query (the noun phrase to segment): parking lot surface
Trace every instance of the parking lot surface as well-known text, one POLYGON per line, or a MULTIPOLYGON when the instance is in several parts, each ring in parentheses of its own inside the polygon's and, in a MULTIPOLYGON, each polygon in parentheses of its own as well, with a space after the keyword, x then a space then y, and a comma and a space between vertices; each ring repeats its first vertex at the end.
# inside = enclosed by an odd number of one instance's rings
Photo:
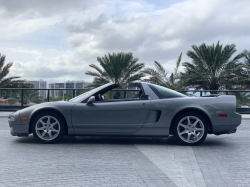
POLYGON ((217 136, 213 135, 209 135, 203 144, 199 146, 191 147, 182 146, 178 145, 173 137, 161 139, 139 138, 120 138, 86 137, 65 137, 61 143, 49 145, 37 143, 31 134, 28 138, 14 137, 10 135, 7 118, 0 118, 0 186, 155 186, 170 187, 178 186, 182 187, 187 186, 195 186, 199 187, 206 186, 250 186, 250 120, 244 120, 238 130, 235 134, 217 136))

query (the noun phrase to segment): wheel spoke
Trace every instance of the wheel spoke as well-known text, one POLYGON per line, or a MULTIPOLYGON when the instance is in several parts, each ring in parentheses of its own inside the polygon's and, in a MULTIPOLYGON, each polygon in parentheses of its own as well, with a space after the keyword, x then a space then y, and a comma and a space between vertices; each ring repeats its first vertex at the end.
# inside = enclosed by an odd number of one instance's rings
POLYGON ((53 127, 57 124, 59 123, 56 122, 50 125, 53 127))
POLYGON ((195 131, 203 131, 203 128, 194 128, 195 131))
POLYGON ((182 135, 188 132, 185 130, 180 133, 178 134, 182 135))
POLYGON ((191 134, 188 134, 187 141, 190 141, 191 134))
POLYGON ((187 117, 188 125, 192 125, 191 124, 189 116, 187 117))
POLYGON ((44 126, 46 124, 41 120, 38 121, 44 126))
POLYGON ((198 137, 196 133, 193 134, 196 139, 198 139, 198 137))
POLYGON ((52 138, 51 131, 49 131, 48 134, 50 138, 51 140, 52 138))
POLYGON ((50 117, 48 116, 47 124, 50 124, 50 117))
POLYGON ((58 134, 59 130, 52 128, 51 131, 56 132, 57 132, 58 134))
POLYGON ((182 124, 178 124, 181 126, 185 128, 187 128, 187 125, 182 124))
POLYGON ((44 137, 46 133, 45 130, 41 136, 44 137))
POLYGON ((200 120, 198 119, 194 122, 193 126, 195 127, 200 120))
POLYGON ((44 127, 40 127, 38 128, 36 129, 38 130, 44 130, 44 127))

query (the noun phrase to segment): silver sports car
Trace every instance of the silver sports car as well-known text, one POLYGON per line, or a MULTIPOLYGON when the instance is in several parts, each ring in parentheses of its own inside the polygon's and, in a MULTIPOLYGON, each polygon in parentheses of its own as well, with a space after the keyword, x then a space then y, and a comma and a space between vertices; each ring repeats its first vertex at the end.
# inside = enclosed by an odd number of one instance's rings
POLYGON ((69 135, 100 136, 123 136, 166 137, 172 134, 179 143, 186 145, 197 145, 204 141, 208 133, 216 135, 234 133, 241 122, 241 115, 236 112, 236 100, 235 96, 223 95, 213 95, 201 97, 190 97, 164 87, 144 82, 140 82, 138 86, 140 91, 135 95, 130 94, 130 98, 126 98, 120 99, 119 94, 114 94, 113 98, 111 93, 119 93, 111 90, 120 86, 113 83, 109 83, 89 91, 68 101, 51 102, 35 105, 12 113, 9 117, 10 133, 14 136, 27 136, 32 133, 37 140, 43 143, 54 143, 60 140, 65 134, 69 135))

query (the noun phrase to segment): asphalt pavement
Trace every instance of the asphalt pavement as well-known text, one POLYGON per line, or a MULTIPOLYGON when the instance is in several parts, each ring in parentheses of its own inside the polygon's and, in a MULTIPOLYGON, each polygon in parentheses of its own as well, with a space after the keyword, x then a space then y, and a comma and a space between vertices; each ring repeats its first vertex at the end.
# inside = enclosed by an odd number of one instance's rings
POLYGON ((236 133, 227 135, 208 135, 207 139, 199 146, 179 146, 173 136, 166 138, 138 138, 82 137, 65 137, 61 143, 49 145, 38 143, 31 134, 29 137, 14 137, 10 135, 7 119, 8 118, 4 117, 0 119, 0 186, 90 186, 151 186, 170 187, 174 186, 185 187, 200 187, 213 186, 224 187, 250 186, 250 151, 249 147, 250 143, 250 120, 243 119, 236 133))

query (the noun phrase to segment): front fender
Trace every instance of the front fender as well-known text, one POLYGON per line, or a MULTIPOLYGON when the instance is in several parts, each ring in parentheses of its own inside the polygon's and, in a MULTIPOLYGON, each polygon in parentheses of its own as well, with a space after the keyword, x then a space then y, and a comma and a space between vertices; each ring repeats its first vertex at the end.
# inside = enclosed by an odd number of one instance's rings
POLYGON ((75 104, 76 103, 66 102, 52 102, 48 103, 45 103, 36 105, 29 107, 26 108, 19 111, 20 113, 20 118, 22 119, 22 117, 28 117, 28 120, 22 120, 21 121, 22 125, 30 125, 31 120, 34 115, 38 113, 36 112, 47 110, 54 110, 60 113, 65 117, 68 127, 73 129, 71 121, 71 112, 72 108, 75 104))

